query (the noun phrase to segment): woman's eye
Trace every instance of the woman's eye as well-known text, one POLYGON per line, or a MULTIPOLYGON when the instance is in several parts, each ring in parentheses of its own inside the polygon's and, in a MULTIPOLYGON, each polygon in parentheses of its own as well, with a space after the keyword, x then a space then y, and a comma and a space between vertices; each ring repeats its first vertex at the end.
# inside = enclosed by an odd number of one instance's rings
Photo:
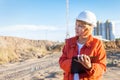
POLYGON ((77 27, 84 28, 83 26, 79 26, 77 27))
POLYGON ((82 26, 77 26, 80 27, 82 28, 82 26))

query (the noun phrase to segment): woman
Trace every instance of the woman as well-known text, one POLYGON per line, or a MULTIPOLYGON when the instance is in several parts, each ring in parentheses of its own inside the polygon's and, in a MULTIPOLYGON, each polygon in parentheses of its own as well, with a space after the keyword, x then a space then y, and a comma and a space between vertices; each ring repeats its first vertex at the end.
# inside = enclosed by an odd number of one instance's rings
POLYGON ((76 36, 72 37, 68 39, 66 39, 66 42, 63 49, 62 54, 59 60, 60 67, 63 69, 64 73, 64 80, 101 80, 103 74, 106 70, 106 53, 103 45, 101 40, 98 39, 93 37, 92 34, 93 29, 96 25, 96 18, 95 14, 89 11, 84 11, 80 13, 76 19, 75 30, 76 36), (75 66, 74 62, 75 63, 76 63, 83 66, 84 68, 83 72, 81 71, 83 68, 78 68, 81 69, 80 71, 76 72, 72 71, 75 66), (77 55, 77 59, 73 59, 73 57, 76 57, 77 55), (91 58, 92 57, 94 58, 91 58))

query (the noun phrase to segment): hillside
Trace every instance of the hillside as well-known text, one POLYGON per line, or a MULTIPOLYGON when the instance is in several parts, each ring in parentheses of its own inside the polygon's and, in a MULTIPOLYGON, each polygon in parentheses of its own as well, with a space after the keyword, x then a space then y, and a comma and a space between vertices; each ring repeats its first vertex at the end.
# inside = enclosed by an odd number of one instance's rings
POLYGON ((39 58, 43 56, 52 52, 54 51, 52 50, 56 51, 60 51, 60 48, 58 48, 62 46, 58 44, 60 44, 59 42, 55 42, 44 40, 30 40, 21 38, 13 37, 1 36, 0 39, 0 64, 6 63, 10 62, 23 61, 28 59, 39 58))
MULTIPOLYGON (((19 61, 24 61, 30 59, 36 58, 40 58, 45 55, 48 54, 50 54, 56 52, 60 52, 64 44, 64 43, 50 41, 44 40, 32 40, 20 38, 15 37, 1 36, 0 37, 0 64, 7 63, 11 63, 19 61)), ((118 40, 116 41, 104 42, 104 47, 105 45, 106 50, 110 51, 119 50, 120 46, 120 41, 118 40)))
POLYGON ((120 47, 120 40, 115 40, 117 41, 103 41, 104 45, 106 50, 115 49, 119 49, 120 47))

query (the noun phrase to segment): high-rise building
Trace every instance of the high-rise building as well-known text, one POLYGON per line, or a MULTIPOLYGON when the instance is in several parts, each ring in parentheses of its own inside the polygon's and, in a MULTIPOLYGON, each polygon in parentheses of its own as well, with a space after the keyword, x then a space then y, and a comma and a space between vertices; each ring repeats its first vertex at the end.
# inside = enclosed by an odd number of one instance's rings
POLYGON ((115 24, 112 22, 110 22, 109 25, 109 40, 115 40, 115 24))
POLYGON ((114 26, 115 27, 114 23, 108 20, 104 23, 103 23, 99 21, 97 23, 97 27, 94 28, 94 33, 92 33, 96 36, 101 36, 103 38, 101 39, 111 40, 115 40, 115 34, 114 36, 115 32, 114 26))

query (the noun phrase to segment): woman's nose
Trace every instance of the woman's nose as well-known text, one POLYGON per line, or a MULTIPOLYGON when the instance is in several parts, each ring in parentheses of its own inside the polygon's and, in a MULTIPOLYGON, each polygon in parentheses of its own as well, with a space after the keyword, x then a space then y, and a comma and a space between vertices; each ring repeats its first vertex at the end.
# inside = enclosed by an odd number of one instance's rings
POLYGON ((81 28, 81 30, 83 33, 85 29, 81 28))
POLYGON ((75 29, 76 30, 79 28, 76 26, 75 29))

